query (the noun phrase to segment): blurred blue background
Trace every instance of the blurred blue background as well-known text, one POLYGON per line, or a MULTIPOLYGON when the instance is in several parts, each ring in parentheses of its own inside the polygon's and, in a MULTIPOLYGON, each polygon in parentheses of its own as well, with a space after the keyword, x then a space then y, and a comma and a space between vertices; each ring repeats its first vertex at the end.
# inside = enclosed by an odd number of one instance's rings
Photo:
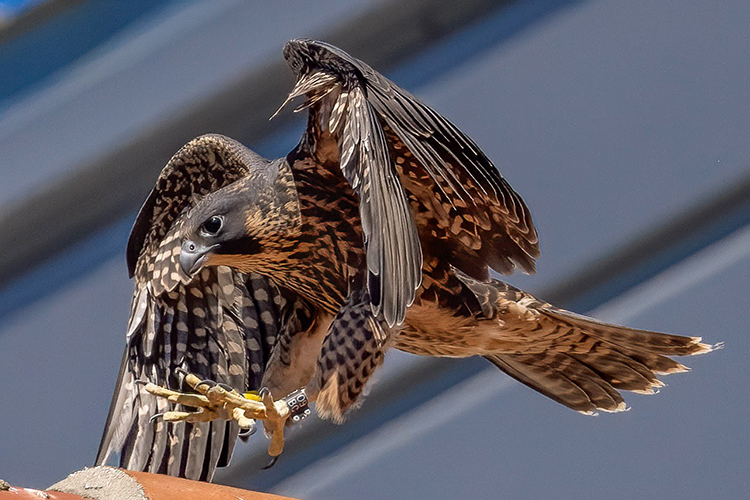
POLYGON ((391 351, 364 406, 342 427, 310 419, 293 431, 279 465, 264 472, 266 441, 258 435, 238 448, 232 464, 216 481, 308 499, 451 498, 744 498, 750 493, 750 340, 750 112, 750 2, 559 0, 453 2, 426 0, 404 4, 380 0, 327 0, 316 2, 50 0, 0 3, 0 287, 0 477, 16 485, 44 487, 93 462, 119 366, 132 289, 124 263, 124 245, 135 213, 171 153, 200 132, 227 132, 269 157, 286 154, 296 143, 302 126, 287 114, 266 122, 293 82, 280 58, 284 41, 302 36, 327 40, 367 61, 446 116, 477 141, 530 206, 540 233, 542 250, 537 276, 510 276, 507 281, 574 310, 632 326, 704 337, 709 342, 726 341, 726 349, 685 361, 694 371, 669 377, 659 396, 628 395, 629 412, 592 418, 579 415, 518 384, 480 360, 429 360, 391 351))

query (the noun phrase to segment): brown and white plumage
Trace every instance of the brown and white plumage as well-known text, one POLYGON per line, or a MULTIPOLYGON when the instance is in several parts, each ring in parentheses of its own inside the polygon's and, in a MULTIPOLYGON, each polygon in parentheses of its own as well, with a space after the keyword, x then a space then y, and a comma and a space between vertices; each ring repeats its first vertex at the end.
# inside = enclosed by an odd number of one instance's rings
POLYGON ((248 174, 258 159, 243 150, 235 150, 220 136, 205 136, 188 144, 170 160, 142 208, 132 231, 128 246, 128 266, 136 284, 127 335, 127 344, 96 464, 112 462, 124 468, 165 473, 210 481, 216 467, 228 464, 239 430, 235 423, 217 422, 193 424, 150 421, 151 417, 172 409, 169 403, 146 392, 141 384, 147 382, 178 388, 182 386, 182 376, 176 370, 181 369, 246 390, 259 389, 264 367, 277 335, 283 301, 266 277, 242 274, 226 267, 206 268, 190 278, 181 272, 178 261, 180 246, 176 235, 182 223, 183 211, 199 198, 248 174))
MULTIPOLYGON (((685 369, 669 356, 703 353, 711 348, 696 338, 662 334, 606 324, 556 308, 489 276, 491 269, 508 275, 516 267, 533 273, 539 252, 537 234, 528 208, 479 148, 454 125, 361 62, 327 43, 294 39, 283 51, 298 80, 289 97, 305 96, 309 122, 300 143, 284 158, 266 161, 229 138, 208 135, 192 141, 175 157, 189 166, 168 165, 135 226, 128 255, 138 255, 134 317, 141 318, 139 289, 178 287, 178 296, 191 296, 184 286, 207 288, 217 279, 204 273, 231 270, 236 289, 225 301, 260 290, 279 297, 278 317, 266 327, 277 334, 261 382, 277 398, 303 386, 321 415, 339 421, 359 402, 365 385, 390 346, 416 354, 458 357, 482 355, 506 373, 556 401, 583 413, 624 409, 621 389, 647 393, 660 384, 656 376, 685 369), (174 195, 176 180, 197 175, 201 180, 174 195), (151 271, 151 262, 166 263, 169 273, 151 271), (247 277, 255 272, 268 281, 247 285, 247 277), (228 170, 214 169, 218 157, 228 170), (160 205, 179 207, 164 211, 160 205)), ((244 339, 250 338, 255 324, 233 315, 235 325, 245 325, 244 339)), ((140 338, 149 338, 148 323, 135 319, 140 338)), ((109 424, 115 428, 134 429, 130 409, 124 424, 109 424)), ((227 382, 209 370, 198 370, 198 375, 227 382)), ((184 353, 200 360, 205 351, 184 353)), ((175 378, 160 381, 174 388, 175 378)), ((249 384, 228 382, 239 390, 249 384)), ((149 307, 159 296, 147 295, 149 307)))
POLYGON ((624 327, 605 323, 555 307, 507 284, 494 280, 482 283, 455 271, 457 275, 479 300, 483 317, 497 323, 504 332, 503 346, 494 353, 483 354, 486 358, 507 374, 556 401, 582 413, 593 414, 597 410, 620 411, 626 408, 620 390, 651 394, 664 385, 656 376, 686 371, 685 366, 669 357, 691 355, 710 351, 713 347, 702 343, 699 337, 686 337, 624 327))
POLYGON ((309 111, 308 125, 300 143, 279 166, 279 177, 286 179, 284 197, 295 197, 299 211, 282 221, 276 217, 254 218, 257 187, 243 180, 212 194, 189 211, 181 235, 186 244, 203 249, 186 264, 193 269, 198 256, 203 266, 224 265, 268 276, 276 285, 309 302, 312 320, 297 344, 292 339, 283 350, 294 352, 283 371, 270 364, 264 380, 276 398, 304 386, 320 414, 338 421, 357 402, 363 387, 389 347, 424 355, 460 357, 480 355, 520 381, 559 402, 584 413, 622 410, 624 405, 620 389, 647 393, 660 385, 657 376, 685 368, 668 356, 701 353, 711 349, 697 338, 668 335, 609 325, 556 308, 489 276, 490 269, 508 273, 517 265, 531 273, 538 250, 538 239, 528 208, 476 145, 455 126, 362 63, 330 45, 306 40, 288 42, 284 53, 298 80, 289 97, 307 96, 301 108, 309 111), (220 216, 224 225, 219 231, 206 231, 206 222, 220 216), (420 285, 411 296, 387 283, 420 285), (418 262, 421 277, 412 281, 410 272, 418 262), (418 236, 419 251, 411 251, 414 230, 418 236), (269 239, 268 228, 280 227, 286 225, 269 239), (287 190, 290 173, 295 189, 287 190), (225 202, 232 196, 238 204, 225 202))
MULTIPOLYGON (((280 189, 279 198, 298 208, 280 217, 279 212, 256 207, 258 185, 243 180, 219 190, 197 203, 187 214, 180 234, 184 245, 205 249, 191 258, 200 258, 203 268, 222 265, 267 276, 275 285, 307 306, 297 326, 283 330, 262 381, 277 398, 304 386, 320 414, 339 422, 358 401, 364 386, 390 346, 419 355, 462 357, 481 355, 516 379, 570 408, 586 413, 625 409, 620 390, 648 393, 661 385, 656 376, 685 370, 683 366, 668 356, 697 354, 712 349, 698 338, 663 334, 612 325, 559 309, 507 284, 487 277, 489 268, 478 253, 468 256, 451 225, 441 224, 437 203, 404 183, 422 240, 422 283, 401 325, 390 326, 372 311, 366 280, 366 253, 360 222, 358 199, 330 155, 330 147, 314 151, 305 139, 278 167, 278 180, 268 179, 280 189), (222 216, 223 228, 214 234, 205 234, 204 223, 215 216, 222 216)), ((406 161, 398 162, 400 175, 408 175, 414 160, 404 151, 406 161)))
POLYGON ((524 203, 475 143, 450 122, 362 62, 329 44, 310 40, 292 40, 285 45, 284 55, 298 80, 288 99, 303 95, 308 99, 299 109, 310 108, 311 118, 305 139, 311 151, 333 146, 338 148, 338 166, 359 196, 361 220, 367 243, 367 261, 370 293, 377 315, 381 310, 389 327, 402 321, 420 283, 422 262, 421 247, 424 243, 407 200, 416 191, 405 184, 415 180, 421 189, 432 189, 435 195, 423 195, 421 199, 432 202, 445 224, 462 226, 460 233, 456 230, 454 241, 468 253, 476 253, 496 271, 509 274, 517 264, 526 272, 534 272, 534 259, 539 255, 538 238, 529 212, 524 203), (397 161, 408 158, 396 149, 398 145, 415 160, 412 176, 405 176, 397 161))

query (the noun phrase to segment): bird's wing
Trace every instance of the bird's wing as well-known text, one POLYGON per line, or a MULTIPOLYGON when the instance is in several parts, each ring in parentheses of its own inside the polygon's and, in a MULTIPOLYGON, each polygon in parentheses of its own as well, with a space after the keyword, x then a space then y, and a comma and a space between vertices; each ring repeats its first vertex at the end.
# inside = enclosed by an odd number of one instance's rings
POLYGON ((376 313, 382 310, 389 326, 402 321, 421 281, 422 255, 420 236, 429 236, 434 221, 446 232, 449 255, 477 254, 483 258, 477 260, 486 274, 487 263, 498 272, 511 273, 515 265, 527 272, 534 272, 534 259, 539 255, 537 234, 528 208, 474 142, 447 120, 362 62, 326 43, 307 40, 291 40, 285 47, 284 54, 298 81, 286 101, 305 94, 307 100, 298 109, 310 108, 310 118, 303 142, 321 158, 334 145, 337 160, 344 175, 360 196, 360 213, 367 243, 367 258, 371 297, 376 313), (431 211, 431 220, 422 225, 414 207, 431 211), (427 183, 435 189, 420 190, 427 183))
POLYGON ((250 152, 236 142, 214 134, 193 140, 174 155, 162 172, 153 190, 141 210, 130 236, 127 255, 129 270, 135 281, 135 289, 127 335, 127 344, 96 463, 101 464, 119 457, 116 463, 123 468, 164 473, 209 481, 216 467, 228 464, 239 430, 236 424, 219 421, 204 423, 166 423, 160 420, 150 421, 152 416, 172 409, 171 404, 146 392, 141 382, 148 382, 178 390, 186 389, 178 368, 241 390, 258 388, 266 360, 276 338, 281 300, 277 289, 263 277, 243 274, 226 267, 205 268, 192 277, 184 276, 179 265, 179 242, 176 236, 184 213, 199 198, 246 175, 253 160, 250 152))

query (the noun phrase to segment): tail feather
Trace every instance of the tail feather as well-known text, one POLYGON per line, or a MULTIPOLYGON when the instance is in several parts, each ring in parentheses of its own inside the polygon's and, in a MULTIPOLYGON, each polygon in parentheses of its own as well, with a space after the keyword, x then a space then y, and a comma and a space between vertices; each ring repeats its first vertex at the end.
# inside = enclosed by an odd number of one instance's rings
POLYGON ((680 373, 689 371, 688 367, 673 359, 660 354, 656 354, 639 350, 628 350, 622 347, 621 349, 631 359, 645 366, 656 375, 667 375, 675 373, 680 373))
POLYGON ((507 374, 531 388, 556 401, 572 409, 585 414, 593 414, 599 409, 610 412, 622 411, 626 409, 622 396, 609 384, 599 377, 590 369, 570 356, 559 353, 548 354, 521 355, 517 354, 486 356, 488 360, 507 374))
POLYGON ((537 309, 527 303, 526 307, 537 312, 528 329, 538 329, 544 338, 538 344, 542 350, 533 354, 513 353, 501 353, 486 357, 501 370, 528 386, 562 404, 582 413, 591 414, 598 410, 611 412, 625 410, 625 405, 619 390, 630 391, 643 394, 653 394, 664 385, 656 376, 687 371, 687 367, 667 356, 697 354, 710 351, 712 347, 700 342, 700 338, 665 334, 613 325, 564 311, 545 304, 537 309))
POLYGON ((627 349, 640 349, 653 353, 672 356, 679 356, 699 354, 711 351, 713 346, 701 342, 702 337, 690 337, 625 327, 604 322, 545 304, 546 307, 541 308, 540 312, 559 323, 577 329, 584 330, 588 335, 627 349))
POLYGON ((653 395, 663 384, 657 376, 687 371, 688 368, 670 357, 706 353, 718 347, 703 343, 700 337, 689 337, 631 328, 607 323, 555 307, 505 283, 495 280, 483 282, 474 279, 454 268, 454 273, 471 291, 479 303, 483 318, 498 321, 498 329, 489 335, 489 341, 496 342, 486 358, 507 374, 548 397, 577 411, 590 414, 598 409, 606 411, 620 411, 626 408, 619 390, 653 395))
POLYGON ((660 387, 662 384, 648 366, 616 350, 601 353, 573 354, 575 358, 592 369, 599 376, 617 389, 633 391, 647 391, 654 387, 660 387))

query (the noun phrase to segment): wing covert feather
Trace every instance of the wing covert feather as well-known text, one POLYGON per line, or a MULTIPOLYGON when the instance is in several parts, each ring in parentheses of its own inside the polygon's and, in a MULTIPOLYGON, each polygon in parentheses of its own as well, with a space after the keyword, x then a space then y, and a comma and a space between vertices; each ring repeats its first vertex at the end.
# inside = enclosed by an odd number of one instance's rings
POLYGON ((255 162, 265 161, 233 140, 216 135, 198 137, 176 153, 164 169, 137 218, 128 243, 128 267, 135 280, 135 290, 127 332, 127 344, 96 463, 112 461, 123 468, 163 473, 210 481, 216 467, 228 464, 239 430, 236 424, 222 421, 195 424, 150 422, 152 415, 174 409, 172 404, 143 391, 143 381, 180 390, 187 389, 177 368, 244 390, 258 389, 263 370, 278 331, 282 301, 277 288, 261 276, 243 274, 224 266, 205 268, 191 278, 183 274, 179 265, 179 242, 176 236, 184 212, 203 196, 246 175, 255 162))
POLYGON ((283 54, 298 79, 286 102, 303 94, 307 99, 297 110, 310 108, 308 129, 303 140, 310 142, 311 149, 332 138, 338 142, 341 170, 360 196, 360 211, 368 247, 367 258, 370 275, 379 277, 369 289, 376 314, 382 308, 389 326, 402 321, 405 310, 415 297, 412 287, 421 283, 423 237, 431 229, 414 220, 414 204, 434 205, 437 199, 448 204, 452 210, 432 213, 441 226, 459 228, 460 234, 447 233, 441 242, 459 266, 466 253, 479 255, 478 265, 508 274, 517 266, 526 272, 535 272, 535 259, 539 254, 537 234, 528 208, 477 145, 450 122, 362 62, 327 43, 301 39, 288 42, 283 54), (416 191, 408 185, 396 148, 403 145, 433 185, 436 192, 416 191))

